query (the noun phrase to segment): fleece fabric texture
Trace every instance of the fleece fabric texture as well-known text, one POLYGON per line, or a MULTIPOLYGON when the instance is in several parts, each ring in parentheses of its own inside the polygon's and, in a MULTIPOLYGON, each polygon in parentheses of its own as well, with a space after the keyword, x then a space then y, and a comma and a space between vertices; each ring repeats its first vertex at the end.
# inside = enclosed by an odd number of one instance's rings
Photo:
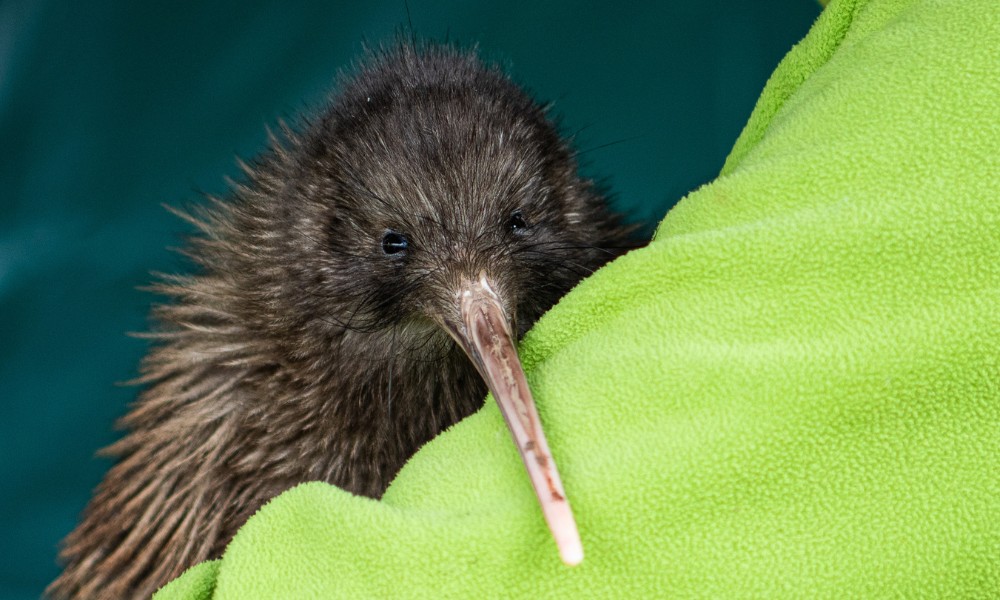
POLYGON ((207 598, 511 597, 994 597, 1000 593, 1000 53, 1000 11, 995 1, 833 0, 806 38, 780 63, 718 179, 688 196, 662 221, 653 244, 620 259, 584 282, 538 323, 523 342, 522 354, 548 436, 580 527, 587 558, 575 569, 561 565, 507 430, 493 402, 423 448, 404 468, 381 502, 358 498, 321 483, 304 484, 274 499, 243 527, 219 562, 198 566, 161 591, 156 600, 207 598))

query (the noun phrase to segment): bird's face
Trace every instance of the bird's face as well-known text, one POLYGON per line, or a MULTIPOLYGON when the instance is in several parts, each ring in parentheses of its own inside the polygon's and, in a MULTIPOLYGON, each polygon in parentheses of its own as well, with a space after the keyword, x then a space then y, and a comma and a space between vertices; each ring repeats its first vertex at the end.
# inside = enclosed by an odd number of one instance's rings
POLYGON ((526 112, 496 111, 477 96, 432 100, 375 100, 352 119, 339 120, 322 141, 314 144, 297 186, 310 200, 300 213, 297 244, 310 247, 296 305, 314 306, 313 297, 331 298, 334 325, 362 331, 393 333, 392 347, 408 352, 418 347, 428 352, 441 351, 442 345, 427 340, 448 340, 446 324, 458 323, 461 291, 484 276, 497 296, 513 333, 518 337, 577 282, 609 259, 610 253, 600 247, 605 241, 608 216, 586 182, 578 178, 571 156, 540 109, 528 104, 526 112))

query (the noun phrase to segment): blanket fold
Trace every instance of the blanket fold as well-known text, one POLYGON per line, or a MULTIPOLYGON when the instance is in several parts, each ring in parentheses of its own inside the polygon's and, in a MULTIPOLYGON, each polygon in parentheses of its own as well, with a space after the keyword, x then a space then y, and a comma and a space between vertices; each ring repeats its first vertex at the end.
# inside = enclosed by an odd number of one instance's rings
POLYGON ((583 282, 526 335, 521 355, 580 527, 587 558, 575 569, 561 565, 515 450, 493 401, 421 449, 378 503, 317 482, 296 487, 270 502, 242 528, 220 561, 199 565, 159 592, 155 599, 426 597, 989 597, 1000 591, 1000 61, 1000 13, 994 1, 833 0, 808 35, 778 66, 718 179, 689 195, 666 216, 648 248, 628 254, 583 282))

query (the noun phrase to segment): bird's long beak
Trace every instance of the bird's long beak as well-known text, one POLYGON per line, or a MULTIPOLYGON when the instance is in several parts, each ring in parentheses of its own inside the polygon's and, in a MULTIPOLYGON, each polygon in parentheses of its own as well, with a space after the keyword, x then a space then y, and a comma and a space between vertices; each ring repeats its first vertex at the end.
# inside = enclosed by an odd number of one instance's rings
POLYGON ((583 558, 583 550, 576 524, 541 427, 540 421, 517 354, 510 320, 505 311, 500 298, 485 273, 481 273, 478 280, 470 282, 460 288, 456 298, 460 311, 460 322, 447 324, 448 331, 467 353, 483 377, 497 402, 520 453, 541 506, 542 512, 556 542, 562 561, 569 566, 579 564, 583 558))

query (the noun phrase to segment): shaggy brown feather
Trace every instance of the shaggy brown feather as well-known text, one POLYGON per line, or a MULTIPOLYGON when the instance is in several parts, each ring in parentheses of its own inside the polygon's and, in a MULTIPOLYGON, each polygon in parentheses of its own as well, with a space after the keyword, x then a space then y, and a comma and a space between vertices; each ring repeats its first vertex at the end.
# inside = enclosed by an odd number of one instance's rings
POLYGON ((65 539, 61 555, 66 569, 47 591, 54 598, 143 598, 196 562, 219 556, 240 525, 268 499, 303 481, 326 481, 354 493, 377 498, 413 452, 433 436, 480 407, 487 388, 468 359, 432 317, 450 309, 455 280, 488 269, 515 315, 519 335, 580 279, 630 245, 627 234, 590 182, 579 177, 572 153, 544 111, 496 68, 482 63, 474 54, 441 47, 403 46, 373 54, 340 85, 340 94, 318 115, 272 136, 269 151, 244 168, 245 181, 233 184, 231 194, 178 214, 199 230, 185 252, 199 268, 194 275, 164 275, 151 289, 172 299, 154 310, 153 348, 143 363, 138 383, 147 386, 120 424, 128 433, 104 453, 121 458, 99 486, 78 527, 65 539))

